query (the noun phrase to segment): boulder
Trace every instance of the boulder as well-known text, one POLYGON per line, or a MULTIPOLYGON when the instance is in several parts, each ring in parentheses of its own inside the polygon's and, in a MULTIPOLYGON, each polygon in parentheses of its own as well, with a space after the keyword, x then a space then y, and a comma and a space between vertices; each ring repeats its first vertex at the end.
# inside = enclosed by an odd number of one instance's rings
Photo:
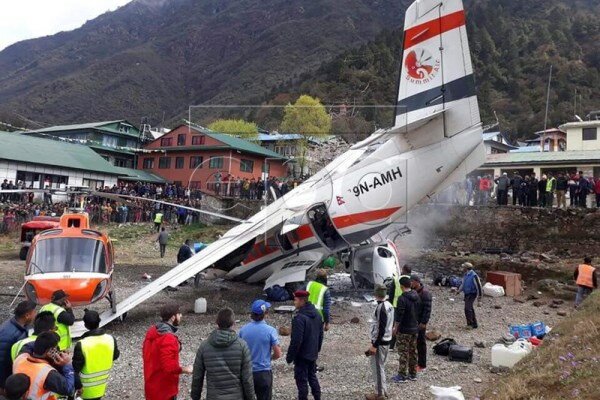
POLYGON ((535 307, 539 307, 543 306, 547 304, 545 301, 537 300, 538 301, 534 301, 533 304, 535 307))
POLYGON ((278 330, 280 336, 290 336, 291 332, 291 328, 286 326, 280 326, 278 330))
POLYGON ((425 337, 426 335, 426 339, 430 341, 436 341, 440 339, 441 338, 441 334, 439 331, 435 330, 430 330, 432 331, 427 331, 425 337))
POLYGON ((358 324, 360 321, 361 320, 357 317, 354 317, 349 321, 354 324, 358 324))

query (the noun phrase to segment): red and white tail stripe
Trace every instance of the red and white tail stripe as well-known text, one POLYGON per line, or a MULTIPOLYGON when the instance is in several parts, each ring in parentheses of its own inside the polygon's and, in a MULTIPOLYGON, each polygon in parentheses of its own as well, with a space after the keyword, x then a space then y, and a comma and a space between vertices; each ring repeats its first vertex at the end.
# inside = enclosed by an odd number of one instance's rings
POLYGON ((451 110, 445 114, 445 136, 451 136, 480 122, 470 54, 465 24, 465 13, 461 0, 418 0, 406 10, 404 35, 403 58, 400 79, 396 117, 396 126, 403 126, 443 110, 451 110))

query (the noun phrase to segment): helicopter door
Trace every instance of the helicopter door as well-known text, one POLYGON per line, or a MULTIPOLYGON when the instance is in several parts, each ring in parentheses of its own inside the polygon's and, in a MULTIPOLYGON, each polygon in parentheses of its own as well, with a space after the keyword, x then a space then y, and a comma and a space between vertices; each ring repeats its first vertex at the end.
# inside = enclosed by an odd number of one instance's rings
POLYGON ((333 251, 348 247, 348 244, 338 232, 333 223, 324 204, 320 204, 310 208, 307 214, 309 220, 316 235, 326 247, 333 251))

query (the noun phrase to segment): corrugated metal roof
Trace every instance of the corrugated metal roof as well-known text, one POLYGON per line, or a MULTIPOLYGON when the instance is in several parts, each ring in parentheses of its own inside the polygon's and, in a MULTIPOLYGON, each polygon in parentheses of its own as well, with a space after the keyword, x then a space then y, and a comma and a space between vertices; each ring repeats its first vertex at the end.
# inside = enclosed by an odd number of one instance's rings
POLYGON ((144 182, 151 183, 166 183, 167 180, 156 174, 143 170, 134 169, 121 167, 114 167, 120 174, 119 179, 123 180, 144 182))
POLYGON ((66 125, 62 125, 52 126, 35 130, 26 131, 25 133, 52 133, 64 131, 81 130, 90 129, 94 129, 118 135, 128 136, 133 138, 137 138, 139 134, 131 133, 121 132, 117 130, 106 127, 108 125, 118 123, 122 123, 137 129, 134 125, 125 120, 104 121, 87 123, 66 125))
POLYGON ((18 133, 0 133, 0 159, 50 166, 116 175, 120 174, 112 165, 91 149, 84 145, 68 143, 56 140, 33 137, 18 133))
POLYGON ((584 151, 570 151, 548 152, 515 152, 500 154, 491 154, 486 156, 485 166, 514 164, 527 165, 552 164, 569 164, 585 162, 594 163, 600 163, 600 150, 588 150, 584 151))
POLYGON ((565 124, 558 126, 562 130, 566 130, 572 128, 581 128, 596 127, 600 127, 600 120, 591 120, 587 121, 581 121, 565 123, 565 124))

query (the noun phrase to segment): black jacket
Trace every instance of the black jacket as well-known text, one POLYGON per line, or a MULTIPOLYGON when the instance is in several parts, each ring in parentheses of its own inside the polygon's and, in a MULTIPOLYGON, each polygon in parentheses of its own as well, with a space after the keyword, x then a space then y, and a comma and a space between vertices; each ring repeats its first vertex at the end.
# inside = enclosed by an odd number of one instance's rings
POLYGON ((291 339, 286 358, 287 363, 291 363, 297 359, 300 358, 310 361, 316 361, 322 345, 323 337, 323 324, 322 319, 313 304, 309 303, 297 311, 292 321, 292 326, 291 339))
POLYGON ((395 322, 399 324, 398 333, 407 334, 414 334, 418 333, 418 318, 419 296, 413 289, 404 293, 400 296, 395 312, 395 322))
POLYGON ((565 191, 568 189, 568 180, 563 176, 561 177, 556 178, 556 190, 560 190, 565 191))
POLYGON ((184 244, 180 248, 177 255, 177 263, 181 263, 185 261, 193 256, 193 252, 189 246, 184 244))
MULTIPOLYGON (((76 389, 82 388, 79 374, 85 365, 85 357, 81 348, 81 343, 78 341, 75 345, 73 353, 72 364, 74 369, 75 375, 75 385, 76 389)), ((106 333, 103 329, 95 329, 97 330, 88 331, 82 335, 81 339, 92 336, 100 336, 106 333)), ((119 358, 120 354, 117 344, 116 338, 113 337, 114 342, 114 346, 113 361, 119 358)))
POLYGON ((27 328, 20 325, 15 318, 12 318, 4 322, 0 327, 0 387, 3 388, 6 380, 12 373, 12 368, 11 349, 12 345, 18 341, 27 337, 28 335, 27 328))
POLYGON ((421 289, 417 293, 420 299, 418 306, 417 320, 419 324, 427 324, 430 318, 432 307, 432 297, 428 290, 425 287, 421 286, 421 289))

